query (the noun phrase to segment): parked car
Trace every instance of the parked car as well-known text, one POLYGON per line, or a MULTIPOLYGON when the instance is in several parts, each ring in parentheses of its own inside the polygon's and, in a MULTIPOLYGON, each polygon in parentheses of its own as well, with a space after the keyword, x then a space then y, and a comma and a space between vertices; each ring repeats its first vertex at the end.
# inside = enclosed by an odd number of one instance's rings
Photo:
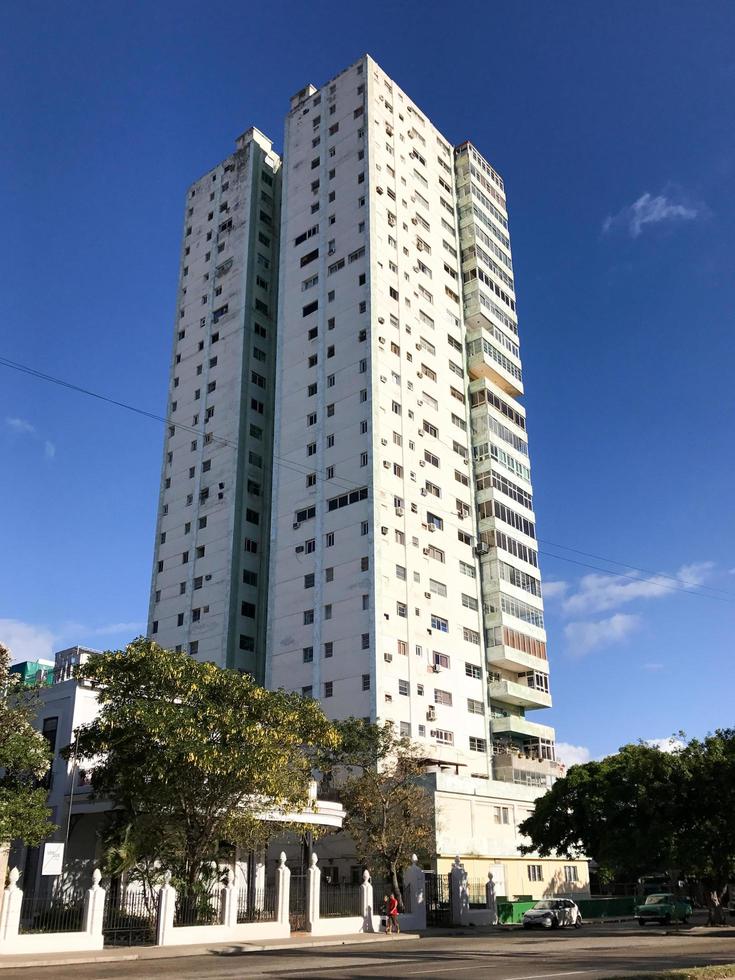
POLYGON ((680 899, 670 893, 649 894, 644 903, 635 907, 635 914, 640 925, 644 926, 649 922, 658 922, 662 924, 667 924, 673 921, 687 922, 692 913, 692 907, 688 899, 680 899))
POLYGON ((524 928, 540 927, 548 929, 569 926, 580 928, 582 924, 582 917, 579 909, 574 901, 567 899, 549 899, 536 902, 533 908, 524 913, 522 923, 524 928))

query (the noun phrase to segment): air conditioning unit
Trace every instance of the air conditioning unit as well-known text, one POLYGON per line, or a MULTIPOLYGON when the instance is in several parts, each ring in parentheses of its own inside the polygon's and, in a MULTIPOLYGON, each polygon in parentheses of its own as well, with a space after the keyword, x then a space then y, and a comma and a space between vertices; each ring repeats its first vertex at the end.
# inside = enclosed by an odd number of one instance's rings
POLYGON ((384 653, 384 661, 390 663, 393 659, 393 655, 390 653, 384 653))
POLYGON ((397 516, 403 516, 405 510, 401 507, 395 507, 395 512, 397 516))
POLYGON ((295 552, 298 554, 303 553, 305 549, 303 545, 299 545, 295 547, 295 552))
POLYGON ((380 380, 382 383, 386 383, 387 381, 387 377, 382 375, 380 376, 380 380))
POLYGON ((424 250, 424 246, 422 242, 418 241, 417 240, 416 246, 419 251, 420 251, 424 250))
POLYGON ((426 488, 421 488, 420 492, 422 496, 427 496, 427 494, 428 492, 426 488))
POLYGON ((431 668, 432 672, 436 673, 440 673, 442 671, 442 667, 438 664, 434 664, 431 668))
POLYGON ((380 344, 385 344, 386 341, 384 337, 380 336, 378 339, 380 344))
POLYGON ((381 444, 382 446, 386 446, 388 445, 388 441, 386 438, 382 438, 381 440, 381 444))
POLYGON ((430 549, 428 548, 423 548, 422 550, 424 555, 428 556, 430 553, 430 549))
POLYGON ((420 437, 424 437, 425 435, 424 430, 419 430, 418 432, 418 436, 420 437))
POLYGON ((425 592, 424 595, 427 599, 430 599, 432 594, 431 592, 425 592))
POLYGON ((416 350, 422 350, 422 344, 420 343, 416 343, 415 348, 416 346, 416 350))
POLYGON ((382 187, 378 186, 376 189, 378 194, 383 194, 383 190, 382 187))
POLYGON ((210 574, 204 575, 205 581, 209 581, 212 579, 212 575, 210 574))
POLYGON ((418 221, 415 217, 411 219, 412 224, 417 225, 418 223, 418 221))
POLYGON ((383 324, 385 323, 384 317, 380 316, 382 317, 378 317, 378 323, 383 324))
POLYGON ((424 405, 423 404, 423 400, 422 399, 418 399, 417 401, 417 405, 420 406, 424 405))
POLYGON ((295 530, 299 529, 301 525, 300 526, 300 522, 295 522, 292 524, 292 528, 295 530))
POLYGON ((425 466, 425 462, 424 460, 420 460, 419 462, 419 466, 423 467, 425 466))
POLYGON ((386 460, 384 460, 383 463, 384 468, 389 469, 390 469, 391 465, 390 461, 386 460))
POLYGON ((387 535, 389 530, 388 527, 384 526, 381 527, 381 532, 383 535, 387 535))
POLYGON ((423 372, 419 371, 417 373, 417 377, 419 378, 423 378, 423 372))
POLYGON ((431 533, 433 533, 436 529, 434 524, 430 523, 429 525, 428 523, 427 530, 431 533))
POLYGON ((430 737, 435 738, 436 736, 436 730, 430 730, 430 737))
POLYGON ((465 518, 465 512, 461 510, 457 510, 457 517, 462 520, 465 518))
MULTIPOLYGON (((434 705, 427 706, 426 716, 427 720, 431 721, 436 719, 436 711, 434 705)), ((432 736, 434 734, 432 731, 432 736)))

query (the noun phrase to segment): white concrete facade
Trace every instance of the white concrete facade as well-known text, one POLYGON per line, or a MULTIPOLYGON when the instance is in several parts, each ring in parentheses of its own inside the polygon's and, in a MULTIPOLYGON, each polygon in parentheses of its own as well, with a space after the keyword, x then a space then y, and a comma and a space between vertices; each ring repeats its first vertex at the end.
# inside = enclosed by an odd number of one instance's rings
POLYGON ((169 420, 164 447, 148 625, 148 634, 166 648, 189 650, 191 654, 222 666, 247 670, 262 680, 267 584, 267 549, 269 517, 276 296, 276 270, 280 191, 280 160, 266 136, 252 128, 237 141, 237 150, 190 187, 186 197, 182 251, 167 413, 169 420))
POLYGON ((552 729, 525 721, 525 711, 550 705, 528 462, 512 272, 502 180, 469 144, 454 150, 410 99, 366 56, 318 90, 309 85, 294 97, 285 132, 279 283, 278 346, 266 684, 317 696, 329 716, 386 719, 426 747, 427 757, 479 777, 547 785, 555 773, 552 729), (495 774, 491 741, 495 717, 506 731, 495 774))

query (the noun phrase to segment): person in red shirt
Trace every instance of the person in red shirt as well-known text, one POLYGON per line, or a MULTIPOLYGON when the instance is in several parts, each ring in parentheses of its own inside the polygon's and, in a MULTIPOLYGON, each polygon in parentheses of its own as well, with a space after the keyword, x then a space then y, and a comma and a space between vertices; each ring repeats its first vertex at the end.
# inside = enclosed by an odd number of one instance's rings
POLYGON ((394 892, 391 892, 387 906, 386 932, 391 932, 400 933, 400 928, 398 916, 399 912, 399 904, 394 892))

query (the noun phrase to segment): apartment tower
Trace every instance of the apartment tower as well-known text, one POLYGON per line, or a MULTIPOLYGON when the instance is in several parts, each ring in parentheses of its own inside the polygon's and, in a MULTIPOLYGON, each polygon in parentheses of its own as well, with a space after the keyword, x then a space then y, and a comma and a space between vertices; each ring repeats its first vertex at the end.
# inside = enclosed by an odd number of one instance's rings
POLYGON ((319 89, 309 85, 293 97, 285 128, 280 253, 266 684, 318 697, 328 715, 388 719, 425 748, 427 761, 458 775, 536 786, 547 786, 555 771, 553 729, 526 719, 526 711, 551 705, 536 545, 512 264, 503 180, 469 142, 455 149, 371 58, 366 56, 319 89))
POLYGON ((247 670, 262 680, 268 569, 268 540, 270 519, 280 185, 280 159, 268 139, 255 128, 238 138, 235 152, 193 184, 187 191, 167 411, 169 421, 164 445, 148 625, 149 635, 162 645, 226 667, 247 670))

